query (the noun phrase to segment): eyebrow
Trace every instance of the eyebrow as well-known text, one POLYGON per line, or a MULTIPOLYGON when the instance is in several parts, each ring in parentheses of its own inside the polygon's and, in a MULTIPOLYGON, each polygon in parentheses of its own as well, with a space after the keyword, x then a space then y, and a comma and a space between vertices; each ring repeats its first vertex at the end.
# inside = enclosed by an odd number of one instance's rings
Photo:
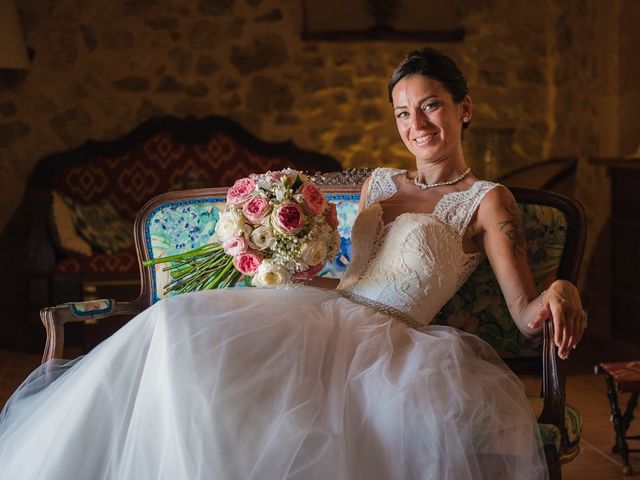
MULTIPOLYGON (((436 94, 432 94, 426 96, 421 99, 420 99, 418 103, 420 104, 429 99, 437 96, 436 94)), ((396 106, 398 107, 394 107, 394 110, 408 108, 405 106, 396 106)))

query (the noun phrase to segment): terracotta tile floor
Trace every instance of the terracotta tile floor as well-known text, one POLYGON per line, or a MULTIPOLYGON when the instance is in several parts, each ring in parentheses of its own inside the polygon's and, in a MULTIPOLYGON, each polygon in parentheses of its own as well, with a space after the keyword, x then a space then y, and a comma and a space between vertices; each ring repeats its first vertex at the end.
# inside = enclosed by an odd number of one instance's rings
MULTIPOLYGON (((631 460, 638 473, 631 477, 624 477, 621 472, 622 464, 619 457, 611 454, 610 448, 613 443, 613 430, 609 421, 609 406, 606 394, 604 378, 590 373, 586 367, 575 369, 579 372, 571 374, 567 380, 567 400, 577 407, 583 415, 584 425, 581 444, 582 450, 578 457, 563 468, 563 479, 568 480, 601 480, 631 478, 640 478, 640 453, 632 453, 631 460)), ((14 390, 28 374, 40 361, 39 355, 21 353, 8 350, 0 350, 0 407, 4 404, 14 390)), ((640 433, 640 426, 632 426, 632 433, 640 433)), ((525 382, 530 390, 530 381, 525 378, 525 382)))

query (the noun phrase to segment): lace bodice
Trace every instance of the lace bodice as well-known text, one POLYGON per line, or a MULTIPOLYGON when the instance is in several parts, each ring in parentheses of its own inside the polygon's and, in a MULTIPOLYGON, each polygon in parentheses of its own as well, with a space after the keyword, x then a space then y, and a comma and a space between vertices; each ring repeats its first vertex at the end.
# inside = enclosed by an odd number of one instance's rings
POLYGON ((399 174, 405 174, 406 170, 379 168, 372 173, 365 201, 365 207, 358 216, 352 228, 352 256, 351 263, 338 287, 353 296, 389 306, 407 315, 423 326, 429 324, 435 315, 456 292, 483 258, 481 253, 466 254, 463 249, 463 235, 484 195, 498 184, 479 180, 468 190, 445 194, 439 201, 432 213, 403 213, 388 224, 383 223, 381 202, 393 196, 397 190, 392 177, 399 174))

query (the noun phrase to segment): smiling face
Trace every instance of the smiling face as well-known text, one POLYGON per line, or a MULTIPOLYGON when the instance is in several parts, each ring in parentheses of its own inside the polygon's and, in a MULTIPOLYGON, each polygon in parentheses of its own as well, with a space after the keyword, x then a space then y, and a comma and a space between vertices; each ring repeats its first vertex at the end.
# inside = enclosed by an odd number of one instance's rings
POLYGON ((414 155, 418 163, 425 162, 438 162, 450 160, 462 160, 461 132, 464 117, 471 118, 471 98, 467 95, 461 102, 456 103, 453 98, 440 81, 421 75, 416 74, 402 78, 394 87, 392 93, 392 101, 398 130, 403 141, 407 147, 414 155))

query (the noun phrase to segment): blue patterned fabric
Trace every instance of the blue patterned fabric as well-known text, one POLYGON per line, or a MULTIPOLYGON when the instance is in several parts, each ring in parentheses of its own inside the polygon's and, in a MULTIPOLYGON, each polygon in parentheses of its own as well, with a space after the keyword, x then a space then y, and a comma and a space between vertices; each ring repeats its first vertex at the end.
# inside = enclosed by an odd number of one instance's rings
POLYGON ((327 264, 324 269, 320 272, 320 276, 325 276, 331 278, 341 278, 351 258, 351 228, 358 213, 358 209, 359 195, 327 195, 328 201, 336 204, 338 217, 338 231, 341 237, 341 245, 339 254, 333 262, 327 264))
MULTIPOLYGON (((215 226, 225 206, 225 196, 219 196, 196 200, 168 202, 158 207, 147 217, 145 227, 146 241, 150 259, 164 257, 187 251, 210 242, 215 230, 215 226)), ((327 194, 327 199, 336 204, 339 222, 339 232, 341 236, 341 251, 333 262, 326 265, 320 275, 340 279, 351 257, 351 227, 358 212, 359 195, 327 194)), ((164 285, 169 282, 169 275, 163 270, 166 265, 161 264, 153 267, 153 281, 152 290, 154 303, 164 296, 164 285)))

